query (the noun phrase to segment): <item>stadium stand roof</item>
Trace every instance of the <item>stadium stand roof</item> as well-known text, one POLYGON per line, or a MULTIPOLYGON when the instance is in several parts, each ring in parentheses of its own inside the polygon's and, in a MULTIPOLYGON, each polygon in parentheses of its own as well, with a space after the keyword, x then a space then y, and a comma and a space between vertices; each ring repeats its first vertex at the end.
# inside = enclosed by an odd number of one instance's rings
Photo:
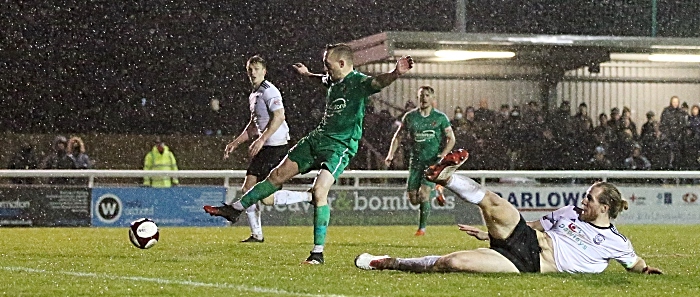
POLYGON ((493 34, 485 34, 446 32, 406 32, 390 31, 368 36, 348 43, 355 51, 355 64, 360 65, 392 60, 405 55, 410 55, 417 61, 432 62, 465 60, 464 54, 456 51, 468 51, 472 54, 471 59, 480 55, 496 52, 515 54, 509 58, 509 63, 531 64, 563 71, 594 65, 612 60, 647 61, 657 59, 667 62, 700 62, 700 38, 621 37, 615 36, 535 35, 493 34))

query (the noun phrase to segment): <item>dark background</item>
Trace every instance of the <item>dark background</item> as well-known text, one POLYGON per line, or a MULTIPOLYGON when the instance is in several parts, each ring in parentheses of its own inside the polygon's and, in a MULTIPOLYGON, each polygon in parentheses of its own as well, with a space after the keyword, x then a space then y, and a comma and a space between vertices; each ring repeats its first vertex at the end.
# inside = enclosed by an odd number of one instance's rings
MULTIPOLYGON (((322 90, 296 76, 290 66, 294 62, 304 62, 315 72, 322 72, 321 56, 324 44, 347 41, 384 31, 403 30, 428 31, 449 31, 453 28, 455 5, 453 0, 329 1, 149 1, 4 1, 0 14, 1 41, 0 46, 0 130, 27 133, 80 133, 91 132, 161 134, 177 133, 204 134, 219 130, 224 134, 238 133, 248 120, 247 97, 250 88, 244 68, 246 59, 253 54, 260 54, 268 59, 268 77, 283 93, 294 138, 298 138, 316 125, 317 120, 310 120, 312 110, 321 108, 322 90), (221 100, 222 110, 216 113, 208 106, 212 97, 221 100)), ((467 2, 467 32, 651 36, 651 1, 474 0, 467 2)), ((700 36, 700 4, 696 1, 658 0, 658 37, 696 37, 700 36)))

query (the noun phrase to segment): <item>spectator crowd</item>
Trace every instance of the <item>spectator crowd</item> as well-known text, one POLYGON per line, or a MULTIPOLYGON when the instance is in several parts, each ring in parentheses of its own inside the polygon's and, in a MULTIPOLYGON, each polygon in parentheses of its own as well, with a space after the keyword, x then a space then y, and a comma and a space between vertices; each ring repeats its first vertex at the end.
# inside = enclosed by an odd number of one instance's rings
MULTIPOLYGON (((470 153, 470 160, 460 169, 471 170, 700 170, 700 106, 696 104, 689 106, 674 95, 658 117, 654 110, 646 113, 646 122, 639 127, 631 118, 631 109, 627 107, 613 107, 609 113, 600 113, 594 121, 585 102, 578 105, 573 113, 569 101, 563 101, 559 107, 547 113, 536 100, 521 106, 502 105, 498 110, 489 109, 488 101, 482 100, 477 108, 471 106, 455 108, 450 121, 456 137, 456 148, 466 148, 470 153)), ((409 145, 404 143, 395 156, 392 168, 387 168, 383 161, 388 151, 392 136, 403 115, 394 116, 389 109, 375 110, 374 105, 367 105, 364 134, 358 154, 351 162, 349 169, 407 169, 409 145)), ((7 169, 94 169, 94 162, 87 156, 85 145, 80 137, 56 136, 50 151, 42 159, 31 144, 22 145, 11 158, 7 169)), ((159 139, 144 160, 144 169, 148 170, 163 165, 166 170, 177 170, 175 159, 159 139), (169 162, 155 162, 147 156, 156 156, 169 162)), ((86 184, 82 179, 56 177, 49 180, 50 184, 86 184)), ((312 110, 312 117, 304 117, 304 122, 317 122, 322 115, 316 110, 312 110)), ((30 184, 36 182, 35 178, 14 178, 12 182, 18 184, 30 184)), ((412 101, 408 101, 404 107, 393 107, 403 113, 416 107, 412 101)), ((172 183, 177 184, 176 178, 172 183)))
MULTIPOLYGON (((41 161, 33 145, 28 143, 22 144, 19 150, 11 158, 7 168, 13 169, 91 169, 94 167, 94 163, 86 153, 86 148, 84 142, 80 137, 74 136, 69 139, 60 135, 55 137, 52 143, 51 150, 41 161)), ((83 178, 51 177, 46 181, 50 184, 68 184, 72 185, 87 184, 87 180, 83 178)), ((36 178, 14 178, 10 181, 15 184, 35 184, 36 178)))
MULTIPOLYGON (((456 148, 466 148, 470 153, 470 161, 461 169, 480 170, 700 170, 700 108, 697 104, 690 107, 674 96, 660 114, 659 120, 654 110, 646 113, 647 121, 641 125, 641 130, 631 118, 631 109, 627 107, 614 107, 607 113, 598 114, 595 122, 589 113, 587 103, 581 103, 573 113, 570 101, 563 101, 559 107, 547 113, 538 102, 533 101, 523 106, 502 105, 498 110, 489 109, 487 100, 482 100, 477 108, 471 106, 455 108, 451 122, 457 141, 456 148)), ((391 137, 390 133, 397 120, 386 110, 376 113, 370 109, 365 124, 365 154, 384 154, 391 137)), ((379 162, 368 162, 357 166, 363 169, 380 169, 379 162)), ((412 106, 410 101, 405 108, 412 106)))

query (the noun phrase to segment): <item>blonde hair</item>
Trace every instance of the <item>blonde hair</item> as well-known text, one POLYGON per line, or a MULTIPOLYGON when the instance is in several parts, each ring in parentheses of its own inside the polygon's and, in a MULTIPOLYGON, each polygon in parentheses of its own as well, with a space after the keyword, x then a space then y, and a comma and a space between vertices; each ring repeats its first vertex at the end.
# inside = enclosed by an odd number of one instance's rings
POLYGON ((610 183, 606 182, 598 182, 593 185, 594 187, 603 189, 598 196, 599 203, 604 204, 609 206, 608 214, 610 218, 615 219, 623 211, 629 208, 628 202, 622 198, 622 196, 617 187, 610 183))
POLYGON ((74 136, 72 137, 71 137, 67 145, 67 151, 69 154, 73 153, 73 145, 76 143, 78 143, 80 147, 80 153, 85 153, 86 149, 83 141, 80 137, 74 136))
POLYGON ((354 65, 354 53, 352 49, 348 44, 342 43, 335 44, 326 44, 326 51, 327 55, 331 55, 336 58, 345 60, 350 66, 354 65))
MULTIPOLYGON (((419 87, 419 91, 421 90, 425 90, 429 92, 432 95, 434 95, 435 91, 434 90, 431 86, 424 85, 424 86, 419 87)), ((457 108, 459 108, 458 106, 457 108)))

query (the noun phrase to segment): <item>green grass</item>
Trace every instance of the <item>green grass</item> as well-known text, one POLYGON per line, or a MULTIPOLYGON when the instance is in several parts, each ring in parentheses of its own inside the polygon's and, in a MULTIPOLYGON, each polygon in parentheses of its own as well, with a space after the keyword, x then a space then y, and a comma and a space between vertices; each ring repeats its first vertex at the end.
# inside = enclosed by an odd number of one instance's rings
POLYGON ((248 228, 161 228, 161 242, 149 250, 138 250, 128 242, 127 228, 0 228, 0 295, 9 296, 306 296, 329 295, 360 296, 656 296, 664 295, 700 296, 700 279, 698 254, 700 226, 621 226, 621 231, 633 240, 636 251, 652 265, 660 267, 667 273, 661 276, 650 276, 627 273, 616 263, 612 263, 606 272, 598 275, 541 274, 519 275, 473 274, 418 274, 390 271, 363 271, 354 267, 353 258, 364 251, 403 257, 441 254, 487 245, 470 238, 451 226, 429 226, 427 236, 415 239, 413 226, 343 227, 330 226, 326 253, 326 264, 322 266, 300 266, 311 247, 312 227, 265 227, 266 242, 262 244, 243 244, 237 242, 248 236, 248 228))

